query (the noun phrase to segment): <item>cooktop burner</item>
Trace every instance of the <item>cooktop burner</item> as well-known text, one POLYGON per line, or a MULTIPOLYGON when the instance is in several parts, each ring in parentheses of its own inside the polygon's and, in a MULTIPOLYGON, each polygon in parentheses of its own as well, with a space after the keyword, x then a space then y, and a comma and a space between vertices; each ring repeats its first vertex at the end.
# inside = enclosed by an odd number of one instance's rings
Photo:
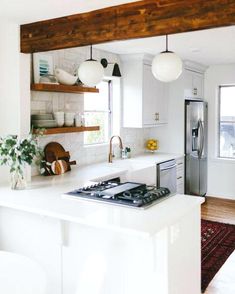
POLYGON ((92 185, 75 190, 67 193, 67 195, 94 201, 102 201, 107 203, 128 206, 138 208, 146 208, 164 199, 170 195, 170 192, 168 188, 157 188, 154 186, 148 186, 145 184, 130 182, 121 183, 116 178, 115 180, 105 181, 92 185))

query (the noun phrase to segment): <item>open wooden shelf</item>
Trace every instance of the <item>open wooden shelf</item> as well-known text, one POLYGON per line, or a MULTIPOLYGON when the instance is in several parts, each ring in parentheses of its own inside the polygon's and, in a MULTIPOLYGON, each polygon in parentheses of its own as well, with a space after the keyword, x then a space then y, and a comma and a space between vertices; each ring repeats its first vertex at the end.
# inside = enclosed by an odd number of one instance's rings
POLYGON ((73 93, 83 93, 87 92, 92 93, 99 93, 99 89, 97 88, 88 87, 76 85, 71 86, 59 84, 45 84, 39 83, 37 84, 31 84, 31 90, 36 91, 54 92, 73 93))
MULTIPOLYGON (((67 127, 53 128, 49 128, 45 129, 43 133, 44 135, 48 135, 64 133, 84 132, 95 131, 99 131, 100 129, 100 127, 98 126, 88 126, 86 127, 67 127)), ((33 132, 35 134, 37 134, 37 129, 35 128, 33 132)), ((39 129, 40 132, 43 129, 39 129)))

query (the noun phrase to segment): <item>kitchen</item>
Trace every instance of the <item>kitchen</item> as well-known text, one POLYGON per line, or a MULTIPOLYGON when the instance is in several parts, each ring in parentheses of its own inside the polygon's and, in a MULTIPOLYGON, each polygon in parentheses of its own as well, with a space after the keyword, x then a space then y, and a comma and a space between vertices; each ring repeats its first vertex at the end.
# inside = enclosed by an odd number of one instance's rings
MULTIPOLYGON (((168 143, 168 147, 169 146, 174 146, 175 142, 174 138, 165 137, 165 139, 162 133, 160 132, 165 133, 164 127, 159 127, 156 131, 160 133, 158 134, 154 134, 154 136, 150 136, 152 130, 149 130, 150 134, 149 133, 145 134, 145 130, 140 130, 140 132, 137 130, 133 130, 133 134, 131 130, 129 130, 128 132, 129 139, 132 136, 136 139, 140 138, 140 134, 144 133, 143 134, 143 137, 146 138, 157 137, 159 140, 162 148, 165 141, 166 142, 171 138, 173 145, 168 143)), ((210 191, 210 195, 215 195, 227 197, 233 195, 233 189, 232 192, 228 190, 224 192, 224 189, 228 187, 228 184, 224 185, 223 186, 223 182, 219 187, 217 187, 218 185, 212 190, 214 186, 209 184, 208 187, 211 187, 209 193, 210 191)), ((22 121, 22 127, 26 126, 27 131, 30 124, 29 119, 30 121, 30 111, 31 110, 26 107, 25 107, 21 110, 26 113, 24 121, 22 121)), ((24 73, 29 73, 29 75, 25 74, 26 75, 21 75, 20 78, 26 80, 26 83, 30 83, 29 79, 30 75, 29 70, 29 66, 26 66, 24 73)), ((48 180, 48 186, 52 185, 54 189, 56 187, 55 186, 59 185, 60 180, 62 183, 62 180, 58 179, 56 180, 48 180)), ((38 200, 34 199, 35 203, 33 206, 32 210, 35 209, 40 208, 42 212, 45 207, 41 206, 41 209, 40 206, 39 199, 35 196, 38 200)), ((72 182, 72 180, 67 179, 70 183, 67 187, 67 189, 62 190, 64 191, 68 191, 74 188, 78 188, 72 182)), ((3 122, 3 124, 1 127, 5 130, 2 131, 3 135, 6 131, 7 134, 11 132, 13 131, 6 128, 10 128, 10 124, 9 123, 6 127, 3 122)), ((133 138, 128 140, 130 141, 125 140, 125 134, 124 136, 121 134, 122 139, 125 144, 133 143, 133 138)), ((184 151, 182 148, 178 148, 181 150, 176 152, 174 147, 174 152, 170 150, 165 150, 168 152, 178 153, 182 155, 183 155, 184 151)), ((174 42, 173 37, 175 36, 169 36, 169 46, 173 46, 174 42)), ((108 153, 107 146, 106 148, 107 152, 103 152, 104 160, 105 161, 107 161, 108 153)), ((19 99, 26 100, 31 98, 26 95, 21 95, 23 96, 19 99)), ((19 44, 15 43, 10 46, 9 50, 13 50, 14 46, 12 45, 19 46, 17 45, 19 44)), ((218 183, 218 181, 215 181, 214 178, 211 178, 211 182, 214 184, 218 183)), ((27 61, 28 56, 26 56, 21 57, 25 59, 26 63, 30 61, 28 59, 27 61)), ((17 60, 12 60, 13 64, 12 66, 15 66, 16 62, 15 61, 17 60)), ((8 88, 7 91, 15 91, 15 89, 12 89, 8 88)), ((14 130, 15 126, 18 129, 19 124, 18 124, 14 126, 12 126, 14 130)), ((136 143, 138 144, 143 148, 141 144, 141 139, 139 139, 140 143, 136 143)), ((212 164, 216 165, 220 164, 216 162, 212 162, 212 164)), ((21 105, 29 105, 27 104, 22 101, 21 105)), ((228 162, 230 168, 232 169, 232 164, 228 162)), ((92 175, 90 179, 93 179, 98 176, 93 176, 92 175)), ((210 181, 210 172, 208 172, 209 178, 209 183, 210 181)), ((164 40, 161 44, 164 48, 164 40)), ((80 159, 79 155, 78 154, 78 163, 80 159)), ((15 74, 17 73, 13 72, 13 79, 15 74)), ((16 79, 19 79, 19 77, 15 75, 16 79)), ((6 117, 5 116, 4 112, 2 118, 6 117)), ((11 124, 15 124, 14 123, 11 119, 11 124)), ((212 138, 214 135, 212 132, 211 134, 212 138)), ((20 206, 20 198, 19 201, 18 205, 20 206)), ((70 150, 70 148, 66 148, 66 150, 70 150)), ((159 50, 160 51, 162 50, 162 46, 159 50)), ((214 166, 211 166, 212 171, 214 166)), ((14 196, 14 201, 17 201, 14 196)), ((130 148, 134 151, 136 149, 130 148)), ((20 106, 19 104, 19 108, 23 108, 20 106)), ((115 158, 114 160, 114 166, 115 164, 115 158)), ((106 176, 106 172, 105 174, 102 176, 106 176)), ((9 196, 7 196, 7 199, 9 199, 9 196)), ((94 51, 96 48, 95 47, 94 45, 94 51)), ((173 47, 173 48, 175 52, 175 48, 173 47)), ((167 146, 167 145, 165 142, 165 146, 167 146)), ((16 111, 17 116, 18 112, 16 111)), ((16 104, 16 107, 18 110, 17 106, 16 104)), ((182 127, 180 130, 182 131, 182 127)), ((67 175, 66 173, 66 177, 68 177, 67 175)), ((231 182, 232 184, 232 180, 231 178, 231 182)), ((16 208, 17 206, 15 202, 16 208)), ((42 205, 46 205, 45 203, 42 205)), ((94 154, 93 159, 95 156, 94 154)), ((99 162, 101 159, 100 157, 99 162)), ((182 141, 181 144, 183 144, 182 141)), ((227 179, 224 180, 227 181, 227 179)), ((9 27, 8 30, 10 29, 9 27)), ((209 121, 210 123, 210 118, 209 121)), ((2 121, 4 122, 5 120, 2 121)), ((209 168, 210 170, 210 165, 209 168)), ((116 167, 119 168, 121 167, 116 167)), ((231 184, 230 187, 232 186, 231 184)))

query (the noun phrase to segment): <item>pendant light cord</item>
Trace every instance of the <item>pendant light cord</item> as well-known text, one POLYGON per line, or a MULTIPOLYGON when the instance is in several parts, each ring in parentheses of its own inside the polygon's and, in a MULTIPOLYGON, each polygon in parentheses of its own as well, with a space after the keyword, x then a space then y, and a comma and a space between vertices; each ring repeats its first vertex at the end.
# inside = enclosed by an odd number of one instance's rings
POLYGON ((92 44, 90 47, 90 60, 93 60, 92 51, 92 44))
POLYGON ((166 35, 166 52, 168 52, 168 35, 166 35))

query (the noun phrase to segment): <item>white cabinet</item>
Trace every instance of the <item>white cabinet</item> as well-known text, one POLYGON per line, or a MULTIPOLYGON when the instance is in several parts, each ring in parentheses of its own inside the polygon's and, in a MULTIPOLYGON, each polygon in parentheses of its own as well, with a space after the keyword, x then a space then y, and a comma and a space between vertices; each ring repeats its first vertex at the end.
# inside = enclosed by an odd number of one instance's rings
POLYGON ((176 160, 177 167, 176 169, 177 183, 177 193, 182 194, 184 194, 184 157, 182 157, 176 160))
POLYGON ((185 69, 184 74, 185 79, 184 90, 184 95, 186 99, 190 98, 197 99, 203 99, 204 93, 204 74, 193 70, 187 69, 185 69))
POLYGON ((146 126, 150 125, 162 124, 167 123, 167 91, 166 84, 154 78, 151 69, 151 65, 145 64, 143 66, 143 102, 142 100, 143 106, 143 124, 146 126))
POLYGON ((136 214, 140 226, 144 233, 145 219, 149 220, 148 226, 153 233, 137 234, 131 230, 124 232, 117 230, 104 229, 92 225, 88 226, 74 223, 68 223, 66 233, 68 237, 68 241, 63 251, 63 294, 99 294, 123 294, 130 293, 140 294, 145 293, 152 294, 159 293, 170 294, 177 293, 186 294, 190 293, 195 294, 200 293, 200 207, 190 203, 193 198, 187 197, 186 199, 176 196, 168 199, 168 206, 161 205, 160 210, 155 210, 159 205, 154 206, 151 210, 140 211, 130 210, 126 213, 119 214, 116 210, 100 216, 101 220, 109 219, 111 224, 120 222, 120 226, 127 223, 131 226, 136 214), (159 224, 159 230, 155 233, 155 223, 159 224), (155 216, 152 221, 150 215, 155 216))
POLYGON ((35 214, 9 208, 0 207, 0 249, 11 252, 17 253, 30 258, 39 264, 45 272, 47 279, 47 290, 45 294, 57 293, 61 293, 61 287, 62 283, 61 278, 62 271, 61 266, 61 236, 60 221, 52 218, 40 216, 35 214))
POLYGON ((155 127, 167 123, 167 115, 168 107, 167 109, 168 93, 167 84, 156 80, 152 74, 151 69, 151 57, 145 55, 140 54, 128 56, 126 55, 122 56, 123 89, 123 126, 126 127, 140 128, 145 127, 155 127))

